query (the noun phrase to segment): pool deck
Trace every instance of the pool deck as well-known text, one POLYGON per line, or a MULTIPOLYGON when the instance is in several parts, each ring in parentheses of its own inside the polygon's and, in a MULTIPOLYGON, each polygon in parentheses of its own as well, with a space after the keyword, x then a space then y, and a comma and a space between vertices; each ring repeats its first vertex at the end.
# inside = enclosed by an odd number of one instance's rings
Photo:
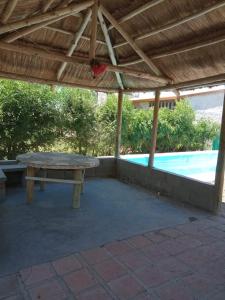
POLYGON ((0 205, 1 213, 0 217, 2 236, 0 246, 0 298, 5 300, 40 299, 44 300, 77 299, 95 300, 122 299, 144 300, 145 299, 172 300, 180 299, 217 300, 225 298, 225 209, 224 205, 217 216, 197 210, 185 205, 172 202, 165 198, 156 196, 144 189, 122 183, 114 179, 92 179, 87 181, 85 192, 82 198, 80 210, 71 210, 71 192, 68 186, 49 184, 45 192, 39 192, 36 186, 34 203, 28 207, 24 202, 25 198, 25 189, 18 187, 9 190, 7 201, 0 205))

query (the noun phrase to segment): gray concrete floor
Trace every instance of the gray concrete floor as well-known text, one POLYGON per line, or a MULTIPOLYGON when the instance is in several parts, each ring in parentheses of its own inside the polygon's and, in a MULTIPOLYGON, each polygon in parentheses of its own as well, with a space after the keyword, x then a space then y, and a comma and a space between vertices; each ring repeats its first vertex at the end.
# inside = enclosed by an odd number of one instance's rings
POLYGON ((71 208, 72 187, 68 185, 56 184, 49 184, 44 192, 39 191, 39 187, 35 186, 35 196, 33 204, 28 206, 25 202, 26 198, 25 188, 20 187, 7 189, 7 199, 0 204, 0 275, 11 273, 28 266, 43 263, 64 255, 101 245, 114 240, 123 239, 136 234, 189 222, 194 218, 200 219, 208 216, 209 214, 189 207, 166 200, 138 187, 125 184, 114 179, 90 179, 86 181, 85 192, 81 198, 81 207, 78 211, 71 208))

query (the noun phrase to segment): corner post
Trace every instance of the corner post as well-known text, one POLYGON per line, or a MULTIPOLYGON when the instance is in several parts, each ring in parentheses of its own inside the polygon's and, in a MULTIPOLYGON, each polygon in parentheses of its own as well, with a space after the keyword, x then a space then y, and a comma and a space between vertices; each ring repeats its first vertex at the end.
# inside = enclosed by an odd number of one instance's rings
POLYGON ((156 90, 155 95, 154 109, 153 118, 153 124, 151 140, 150 150, 148 166, 151 168, 153 167, 154 160, 154 156, 156 148, 157 133, 158 125, 158 117, 159 107, 160 95, 160 91, 158 90, 156 90))
POLYGON ((116 142, 115 153, 115 157, 118 158, 120 157, 120 151, 121 141, 121 137, 122 119, 122 110, 123 94, 122 90, 119 90, 118 95, 118 103, 117 116, 117 120, 116 137, 116 142))
POLYGON ((221 124, 220 137, 220 143, 218 155, 216 170, 215 181, 215 185, 216 197, 215 201, 214 210, 215 212, 219 208, 221 201, 222 203, 223 189, 224 182, 225 162, 225 92, 224 95, 223 108, 221 124))

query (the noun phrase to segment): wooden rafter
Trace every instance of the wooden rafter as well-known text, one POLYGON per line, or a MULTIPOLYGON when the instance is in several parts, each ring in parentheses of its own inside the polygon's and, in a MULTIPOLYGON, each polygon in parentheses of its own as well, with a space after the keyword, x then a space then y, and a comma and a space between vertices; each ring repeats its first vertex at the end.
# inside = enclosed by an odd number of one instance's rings
POLYGON ((91 35, 90 48, 89 55, 90 61, 95 58, 96 45, 97 35, 97 18, 98 14, 99 4, 98 0, 95 0, 92 9, 92 25, 91 23, 92 30, 91 35))
MULTIPOLYGON (((54 51, 49 51, 43 50, 33 47, 17 45, 10 44, 8 43, 0 42, 0 49, 13 52, 27 55, 46 59, 61 62, 65 62, 75 64, 82 64, 89 65, 90 63, 89 58, 87 57, 69 57, 64 54, 54 51)), ((166 84, 169 82, 166 78, 158 76, 151 75, 151 74, 127 68, 106 64, 107 66, 107 71, 112 72, 118 72, 126 74, 128 74, 132 76, 149 80, 161 83, 162 84, 166 84)))
MULTIPOLYGON (((66 55, 70 57, 73 53, 76 48, 81 37, 83 33, 86 28, 91 16, 91 9, 89 9, 79 29, 75 35, 70 47, 69 48, 66 54, 66 55)), ((57 73, 57 80, 60 80, 61 77, 64 70, 65 70, 67 63, 68 62, 63 62, 60 67, 57 73)))
POLYGON ((36 83, 45 84, 57 86, 57 85, 62 86, 73 87, 89 89, 97 91, 108 92, 117 92, 117 89, 107 88, 101 88, 96 86, 84 84, 77 82, 77 84, 75 79, 73 82, 62 81, 64 82, 59 82, 55 80, 39 78, 40 77, 33 77, 29 75, 20 74, 16 74, 7 72, 0 71, 0 78, 3 78, 15 80, 19 80, 27 82, 31 82, 36 83))
POLYGON ((18 2, 18 0, 8 0, 5 8, 3 12, 3 15, 1 17, 1 23, 6 24, 4 23, 8 23, 7 22, 14 10, 18 2))
MULTIPOLYGON (((45 26, 45 28, 53 31, 61 33, 67 35, 74 36, 74 32, 59 28, 58 28, 51 26, 45 26)), ((83 35, 82 34, 81 39, 85 40, 90 41, 91 38, 88 36, 83 35)), ((106 42, 102 40, 97 39, 96 42, 97 43, 104 45, 106 45, 106 42)))
MULTIPOLYGON (((101 12, 99 9, 98 13, 98 17, 100 24, 101 28, 103 32, 108 49, 109 54, 112 64, 116 66, 117 64, 116 56, 115 55, 112 45, 111 40, 109 35, 108 30, 101 12)), ((125 89, 124 88, 121 76, 119 73, 120 72, 115 72, 116 77, 120 88, 123 89, 125 89)))
POLYGON ((23 27, 29 26, 46 21, 50 21, 50 19, 53 19, 64 15, 73 14, 82 10, 86 9, 92 5, 93 4, 93 0, 88 0, 87 1, 83 1, 83 2, 78 4, 74 3, 64 8, 57 8, 53 10, 50 12, 43 13, 42 15, 33 16, 23 20, 14 22, 9 24, 6 24, 0 27, 0 34, 15 30, 17 30, 23 27))
POLYGON ((121 26, 107 10, 101 5, 100 7, 101 11, 103 14, 108 20, 117 30, 129 44, 133 49, 143 60, 150 68, 155 75, 160 76, 161 74, 160 70, 157 67, 147 56, 143 51, 135 42, 130 36, 121 26))
MULTIPOLYGON (((165 1, 166 0, 152 0, 132 11, 128 14, 124 16, 120 19, 118 21, 119 24, 123 23, 140 14, 148 9, 149 9, 165 1)), ((112 25, 110 25, 108 29, 109 30, 110 30, 115 27, 112 25)))
MULTIPOLYGON (((223 31, 223 33, 219 32, 219 34, 215 32, 212 33, 207 35, 207 40, 204 35, 202 41, 200 38, 196 43, 196 39, 194 42, 190 40, 184 43, 173 46, 171 49, 162 51, 162 52, 151 55, 148 56, 153 60, 171 56, 174 55, 183 53, 195 50, 205 47, 211 46, 225 41, 225 32, 223 31)), ((119 64, 121 66, 128 66, 136 64, 143 62, 143 60, 141 59, 136 59, 134 60, 128 60, 119 64)))
MULTIPOLYGON (((198 12, 189 16, 183 18, 179 20, 159 27, 147 33, 134 38, 134 41, 138 41, 143 39, 148 38, 156 34, 161 33, 165 31, 176 27, 193 20, 205 15, 211 12, 224 6, 225 6, 225 2, 224 0, 207 8, 205 8, 198 12)), ((125 45, 129 43, 126 41, 124 42, 119 43, 115 45, 114 44, 114 48, 117 48, 125 45)))
POLYGON ((45 2, 42 8, 42 13, 43 13, 47 12, 50 7, 55 0, 45 0, 45 2))

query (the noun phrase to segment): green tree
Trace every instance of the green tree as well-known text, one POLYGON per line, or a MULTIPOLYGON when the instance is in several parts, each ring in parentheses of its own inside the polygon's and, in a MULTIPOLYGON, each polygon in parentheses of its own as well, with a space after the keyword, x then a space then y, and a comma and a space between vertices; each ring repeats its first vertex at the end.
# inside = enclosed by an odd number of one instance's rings
POLYGON ((64 141, 70 145, 75 152, 78 148, 79 153, 85 154, 90 151, 93 146, 93 137, 95 136, 96 126, 96 94, 92 92, 87 90, 77 89, 73 89, 65 88, 67 89, 62 89, 60 97, 62 102, 61 115, 61 123, 64 141))
POLYGON ((57 135, 56 125, 57 113, 56 104, 52 93, 49 87, 41 85, 24 83, 15 81, 1 80, 0 85, 0 153, 1 158, 15 159, 17 154, 33 150, 37 152, 40 148, 53 143, 57 135))

